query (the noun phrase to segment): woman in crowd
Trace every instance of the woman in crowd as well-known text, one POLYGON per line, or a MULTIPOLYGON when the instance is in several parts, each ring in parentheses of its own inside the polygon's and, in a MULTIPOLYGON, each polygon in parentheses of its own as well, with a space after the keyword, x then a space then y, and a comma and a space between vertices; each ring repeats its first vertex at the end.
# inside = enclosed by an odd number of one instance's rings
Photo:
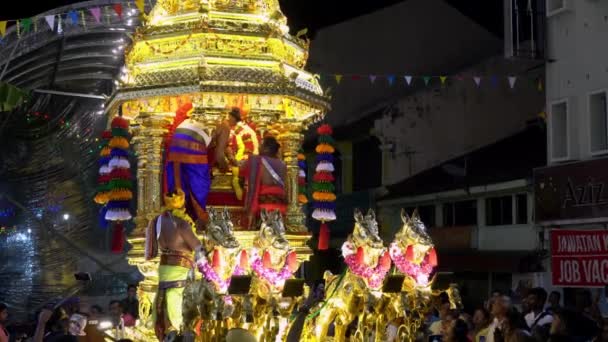
POLYGON ((2 303, 0 303, 0 342, 8 342, 9 340, 9 335, 5 325, 8 317, 8 308, 6 304, 2 303))
POLYGON ((494 342, 532 342, 534 341, 528 332, 526 328, 526 324, 524 319, 520 312, 514 308, 510 308, 506 316, 503 328, 495 330, 494 335, 494 342))
POLYGON ((477 342, 485 341, 486 336, 488 331, 488 327, 490 323, 490 314, 485 308, 481 307, 474 311, 473 320, 473 328, 469 335, 472 341, 477 342))
POLYGON ((468 325, 464 320, 460 319, 456 319, 449 322, 449 327, 444 334, 443 341, 448 342, 469 342, 471 341, 468 336, 468 325))

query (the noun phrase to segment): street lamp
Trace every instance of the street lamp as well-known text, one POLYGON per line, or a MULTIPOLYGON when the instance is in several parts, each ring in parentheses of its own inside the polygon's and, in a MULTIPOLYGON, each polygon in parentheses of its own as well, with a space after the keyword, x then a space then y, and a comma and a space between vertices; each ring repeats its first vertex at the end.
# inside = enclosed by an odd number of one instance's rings
POLYGON ((70 216, 68 213, 66 213, 63 215, 63 219, 66 221, 69 220, 70 216))

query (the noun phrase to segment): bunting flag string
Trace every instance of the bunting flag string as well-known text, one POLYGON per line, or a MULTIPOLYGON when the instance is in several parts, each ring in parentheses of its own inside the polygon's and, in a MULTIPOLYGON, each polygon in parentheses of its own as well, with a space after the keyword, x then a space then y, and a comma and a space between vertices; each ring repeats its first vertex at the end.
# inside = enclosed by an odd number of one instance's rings
MULTIPOLYGON (((73 9, 67 12, 37 17, 33 17, 10 20, 6 20, 0 21, 0 38, 5 38, 9 24, 14 23, 17 36, 20 38, 23 34, 31 32, 38 32, 38 22, 43 19, 51 31, 55 30, 59 34, 63 32, 62 21, 65 20, 69 25, 76 26, 81 25, 86 29, 86 17, 85 10, 75 10, 73 9), (54 27, 57 22, 57 28, 54 27)), ((112 7, 114 11, 121 21, 124 19, 125 12, 122 4, 118 3, 113 5, 102 6, 109 26, 110 22, 110 15, 108 12, 108 7, 112 7)), ((139 11, 140 14, 144 13, 145 5, 145 0, 133 0, 135 7, 128 3, 127 6, 129 10, 128 15, 132 15, 131 11, 139 11)), ((91 16, 97 24, 101 24, 102 8, 98 6, 87 9, 91 16)))
POLYGON ((393 86, 397 77, 402 77, 405 81, 406 86, 411 86, 415 80, 419 79, 423 82, 425 86, 429 86, 434 78, 438 81, 442 87, 448 86, 448 80, 473 82, 476 87, 480 88, 482 83, 497 89, 502 83, 510 89, 515 89, 516 84, 520 84, 519 79, 526 79, 540 92, 544 91, 543 78, 539 77, 530 78, 529 76, 503 75, 466 76, 459 74, 450 76, 446 75, 426 75, 418 76, 408 75, 400 76, 393 74, 380 75, 376 74, 365 75, 359 74, 321 74, 321 79, 331 82, 334 81, 336 85, 342 84, 344 80, 356 82, 367 81, 372 85, 381 84, 376 81, 380 78, 386 79, 388 86, 393 86))

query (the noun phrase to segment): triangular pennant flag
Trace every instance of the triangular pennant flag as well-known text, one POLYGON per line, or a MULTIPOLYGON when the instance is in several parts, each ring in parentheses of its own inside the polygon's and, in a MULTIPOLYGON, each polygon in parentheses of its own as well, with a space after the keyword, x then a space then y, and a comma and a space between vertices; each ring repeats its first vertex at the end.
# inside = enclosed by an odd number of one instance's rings
POLYGON ((92 7, 94 8, 90 8, 89 10, 91 14, 94 18, 96 22, 96 23, 100 23, 101 12, 101 8, 99 7, 92 7))
POLYGON ((490 78, 491 85, 494 87, 496 87, 498 84, 498 80, 497 76, 493 75, 490 78))
POLYGON ((425 84, 425 86, 427 86, 431 78, 430 76, 424 76, 422 77, 425 84))
POLYGON ((85 30, 86 30, 87 27, 86 22, 85 14, 83 10, 80 10, 79 12, 81 20, 82 20, 82 24, 85 30))
POLYGON ((70 18, 71 24, 75 26, 78 25, 78 13, 74 10, 72 10, 67 13, 68 17, 70 18))
POLYGON ((408 86, 411 85, 412 80, 412 76, 407 75, 405 76, 404 77, 406 82, 408 86))
POLYGON ((516 76, 509 76, 508 78, 508 82, 511 89, 513 89, 516 82, 516 76))
POLYGON ((21 24, 23 29, 23 33, 29 32, 32 23, 32 19, 30 18, 24 18, 26 19, 22 19, 20 23, 21 24))
POLYGON ((52 31, 53 29, 54 31, 55 16, 56 15, 47 15, 46 17, 45 15, 45 20, 52 31))
POLYGON ((360 80, 360 75, 352 75, 351 78, 352 80, 356 81, 360 80))
POLYGON ((480 86, 481 78, 481 77, 476 76, 474 77, 473 78, 473 79, 475 83, 478 87, 480 86))
POLYGON ((377 77, 376 75, 369 75, 370 82, 373 84, 375 81, 377 77))
POLYGON ((56 19, 58 20, 57 23, 57 33, 60 34, 63 32, 62 23, 62 17, 60 16, 56 19))
POLYGON ((341 80, 343 76, 339 74, 336 74, 335 77, 336 83, 339 84, 340 84, 341 80))
POLYGON ((447 76, 440 76, 441 85, 443 85, 441 86, 445 85, 446 79, 447 81, 447 76))
POLYGON ((389 84, 389 86, 392 86, 394 82, 395 78, 395 76, 393 75, 388 75, 387 78, 387 80, 389 84))
POLYGON ((122 19, 122 4, 118 3, 116 4, 113 5, 114 10, 119 17, 120 18, 122 19))
POLYGON ((140 12, 141 13, 143 14, 145 9, 144 0, 135 0, 136 7, 137 7, 140 12))
POLYGON ((7 21, 0 21, 0 36, 4 37, 6 33, 6 29, 7 21))

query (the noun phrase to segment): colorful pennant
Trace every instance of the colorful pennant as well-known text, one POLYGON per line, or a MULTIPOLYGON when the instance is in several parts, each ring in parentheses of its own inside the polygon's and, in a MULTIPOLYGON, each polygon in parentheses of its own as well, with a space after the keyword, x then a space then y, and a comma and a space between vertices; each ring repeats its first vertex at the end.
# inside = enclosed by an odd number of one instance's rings
POLYGON ((55 16, 56 15, 47 15, 46 17, 45 15, 45 20, 51 30, 54 30, 55 16))
POLYGON ((477 87, 479 87, 481 83, 481 77, 476 76, 474 77, 473 78, 473 79, 477 87))
POLYGON ((517 79, 515 76, 509 76, 508 78, 508 82, 511 89, 513 89, 517 79))
POLYGON ((101 8, 99 7, 92 7, 94 8, 90 8, 89 11, 95 20, 98 25, 101 21, 101 8))

